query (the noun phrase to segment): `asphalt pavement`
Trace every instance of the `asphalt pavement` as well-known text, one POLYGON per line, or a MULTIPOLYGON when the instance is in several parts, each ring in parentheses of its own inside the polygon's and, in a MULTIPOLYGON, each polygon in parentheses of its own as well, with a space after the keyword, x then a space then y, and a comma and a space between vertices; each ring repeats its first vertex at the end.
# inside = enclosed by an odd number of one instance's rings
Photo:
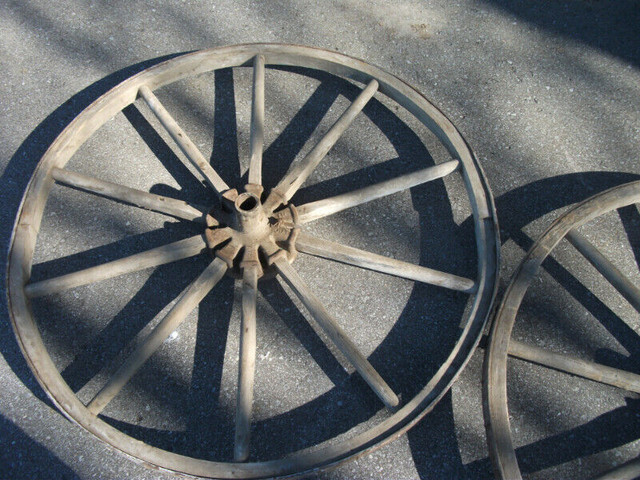
MULTIPOLYGON (((497 208, 502 243, 499 296, 531 243, 569 206, 608 188, 640 178, 640 4, 636 1, 400 1, 290 2, 210 1, 141 2, 4 0, 0 4, 1 211, 0 220, 2 251, 6 252, 23 193, 40 157, 65 126, 95 98, 132 74, 180 53, 238 43, 270 42, 315 46, 357 57, 385 69, 417 88, 451 119, 476 154, 491 187, 497 208)), ((521 467, 527 478, 586 478, 637 457, 640 427, 638 396, 513 361, 509 369, 511 414, 521 467)), ((216 308, 202 309, 131 388, 132 404, 114 404, 113 424, 150 444, 204 456, 229 455, 232 437, 216 435, 187 415, 191 404, 215 396, 233 403, 234 365, 192 368, 193 357, 207 351, 212 365, 236 348, 240 306, 230 279, 221 284, 216 308), (203 452, 199 441, 177 440, 173 432, 186 429, 220 448, 203 452)), ((148 469, 106 445, 60 415, 34 378, 12 333, 4 294, 0 301, 0 478, 103 479, 170 479, 172 474, 148 469)), ((560 248, 558 262, 548 266, 525 303, 527 326, 515 331, 522 338, 619 368, 640 372, 640 317, 568 247, 560 248)), ((493 478, 485 437, 481 395, 483 350, 479 348, 442 402, 406 435, 364 457, 317 476, 328 479, 388 479, 493 478)), ((344 433, 338 421, 349 416, 314 400, 342 382, 346 384, 344 368, 323 348, 286 293, 272 284, 274 294, 266 286, 257 308, 270 323, 263 333, 257 369, 265 374, 256 386, 257 416, 279 415, 283 422, 303 422, 312 410, 315 416, 298 439, 302 446, 344 433)), ((87 399, 105 374, 91 349, 105 337, 112 343, 105 355, 113 359, 129 334, 144 332, 144 312, 158 316, 198 271, 194 262, 184 261, 177 279, 165 271, 130 278, 131 299, 113 282, 93 303, 70 294, 36 306, 48 344, 66 379, 87 399)), ((461 298, 350 270, 347 278, 336 269, 300 259, 313 288, 331 287, 323 300, 351 322, 353 339, 382 366, 388 351, 375 349, 399 323, 409 337, 390 342, 415 353, 427 352, 458 326, 438 318, 439 307, 462 313, 461 298), (431 321, 431 333, 418 339, 407 324, 431 321)), ((336 239, 415 261, 429 259, 434 267, 472 273, 474 257, 468 258, 469 211, 445 196, 461 185, 440 185, 420 198, 407 192, 373 210, 347 215, 336 239), (442 237, 419 242, 440 214, 451 230, 442 237), (366 220, 382 212, 379 226, 366 220)), ((72 268, 87 258, 73 255, 86 249, 108 259, 161 240, 145 234, 160 229, 175 241, 180 233, 161 218, 121 212, 73 191, 66 197, 56 190, 48 205, 36 259, 38 275, 72 268)), ((129 108, 100 130, 73 161, 78 170, 166 195, 177 194, 206 203, 201 185, 174 164, 143 108, 129 108)), ((246 169, 251 76, 248 72, 224 72, 166 89, 162 98, 209 157, 235 160, 220 167, 222 176, 241 178, 246 169)), ((322 75, 277 71, 267 89, 266 149, 281 162, 266 175, 273 183, 293 159, 347 106, 354 89, 322 75)), ((320 171, 304 195, 311 199, 339 177, 339 189, 409 171, 425 151, 406 120, 375 122, 391 112, 383 103, 367 112, 360 135, 346 136, 333 153, 339 162, 320 171), (355 159, 375 157, 384 166, 359 173, 355 159), (377 128, 385 135, 376 145, 377 128)), ((635 207, 595 223, 586 232, 633 281, 640 282, 640 215, 635 207)), ((287 438, 257 448, 266 458, 297 443, 287 438)), ((410 391, 424 384, 425 376, 404 374, 398 384, 410 391)), ((232 416, 218 412, 207 419, 232 432, 232 416)), ((353 399, 336 394, 327 398, 347 408, 353 399)), ((425 360, 424 372, 437 367, 437 355, 425 360)), ((383 370, 391 375, 395 367, 391 359, 383 370)), ((5 284, 6 254, 1 269, 5 284)))

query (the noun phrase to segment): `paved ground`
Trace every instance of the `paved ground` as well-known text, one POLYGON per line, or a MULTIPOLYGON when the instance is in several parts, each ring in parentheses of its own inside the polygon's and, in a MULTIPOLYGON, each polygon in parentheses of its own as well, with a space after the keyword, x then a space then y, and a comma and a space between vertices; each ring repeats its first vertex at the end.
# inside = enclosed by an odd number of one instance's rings
MULTIPOLYGON (((59 2, 3 0, 0 19, 2 208, 0 213, 1 241, 5 252, 21 196, 40 156, 64 126, 94 98, 132 73, 173 53, 246 42, 279 42, 312 45, 342 52, 380 66, 417 87, 449 116, 467 139, 483 166, 496 199, 503 243, 500 284, 502 288, 531 243, 565 207, 611 186, 639 178, 638 149, 640 137, 640 47, 636 28, 640 21, 640 5, 633 1, 507 2, 503 1, 299 2, 59 2)), ((585 477, 637 456, 638 397, 515 363, 510 378, 513 422, 523 471, 536 478, 585 477)), ((0 478, 171 478, 140 466, 108 448, 58 414, 32 376, 12 335, 3 296, 0 324, 0 478)), ((558 264, 551 265, 526 306, 531 325, 517 334, 621 368, 640 370, 639 315, 598 282, 598 276, 568 249, 563 249, 558 264)), ((407 435, 370 455, 321 476, 325 478, 492 478, 485 443, 480 397, 482 353, 478 351, 451 391, 431 414, 407 435)), ((101 304, 68 305, 74 296, 43 305, 46 332, 64 337, 66 325, 55 322, 62 310, 79 322, 93 311, 97 324, 68 330, 69 341, 51 345, 71 381, 83 385, 80 364, 97 365, 90 355, 71 361, 77 348, 106 326, 98 321, 111 310, 120 323, 150 309, 158 314, 164 306, 154 294, 167 276, 133 277, 131 285, 142 292, 130 303, 118 304, 120 292, 115 285, 101 304)), ((53 261, 63 255, 109 244, 127 235, 139 236, 164 224, 141 217, 101 217, 82 238, 69 239, 66 230, 98 218, 99 207, 71 195, 69 200, 53 198, 47 225, 49 236, 38 259, 53 268, 74 268, 53 261)), ((336 116, 346 101, 332 93, 331 82, 310 78, 294 91, 273 90, 274 107, 267 107, 276 128, 266 136, 273 156, 285 157, 312 136, 314 118, 336 116), (308 108, 294 123, 290 99, 308 108)), ((151 187, 148 171, 134 166, 118 147, 137 153, 161 144, 147 129, 139 111, 130 110, 98 136, 84 165, 90 173, 116 171, 135 185, 151 187)), ((267 380, 305 372, 287 361, 311 354, 321 367, 298 392, 300 402, 339 381, 345 374, 321 348, 314 350, 312 333, 292 322, 264 334, 276 358, 262 357, 267 380)), ((394 293, 385 300, 331 297, 326 300, 337 309, 353 307, 353 318, 372 312, 392 322, 409 305, 420 305, 404 283, 376 284, 374 278, 359 273, 344 281, 334 270, 320 271, 312 261, 304 268, 318 272, 314 281, 339 293, 350 284, 378 286, 394 293)), ((240 86, 231 100, 221 94, 230 83, 223 73, 215 78, 215 106, 188 103, 206 97, 207 83, 188 86, 182 102, 166 101, 196 133, 213 113, 219 119, 238 117, 235 136, 247 142, 248 109, 240 86)), ((589 235, 637 281, 640 249, 638 210, 626 209, 620 217, 599 221, 589 235)), ((151 442, 171 444, 170 424, 158 428, 155 418, 129 418, 165 399, 180 422, 180 375, 191 368, 187 361, 165 366, 172 379, 165 388, 176 395, 142 396, 134 406, 120 408, 123 428, 132 420, 151 427, 131 432, 151 442)), ((357 230, 342 230, 344 240, 411 255, 421 255, 411 228, 413 208, 430 212, 428 202, 414 205, 400 216, 407 231, 388 232, 378 242, 357 230)), ((389 138, 378 159, 400 158, 400 166, 390 163, 389 172, 414 159, 421 147, 403 139, 389 138)), ((154 186, 168 194, 180 187, 198 197, 200 188, 176 169, 154 186)), ((220 298, 222 309, 200 313, 201 317, 219 314, 237 328, 237 305, 232 302, 232 282, 225 282, 220 298)), ((220 324, 202 333, 193 321, 175 345, 195 339, 196 349, 213 348, 203 336, 221 334, 220 324)), ((212 380, 205 371, 193 372, 192 386, 222 389, 231 375, 225 365, 212 380)), ((214 126, 215 149, 230 158, 244 158, 233 137, 214 126)), ((259 306, 267 316, 296 309, 284 296, 275 293, 259 306)), ((349 149, 336 153, 346 160, 367 152, 370 131, 364 137, 344 139, 349 149)), ((359 182, 348 162, 319 173, 318 183, 342 174, 347 184, 359 182)), ((384 324, 361 344, 371 353, 391 326, 384 324)), ((211 132, 200 130, 196 141, 211 153, 211 132)), ((465 231, 465 213, 453 212, 447 221, 465 231)), ((439 212, 441 197, 431 195, 433 212, 439 212)), ((459 309, 452 299, 430 299, 459 309)), ((298 388, 297 376, 280 388, 298 388)), ((117 247, 136 249, 148 239, 117 247)), ((208 434, 203 426, 189 426, 201 435, 208 434)), ((240 174, 236 162, 225 174, 240 174)), ((249 86, 248 77, 238 74, 236 80, 249 86)), ((401 197, 386 206, 400 209, 401 197)), ((181 268, 193 272, 194 265, 187 262, 181 268)), ((265 416, 274 403, 264 402, 265 416)), ((226 348, 235 347, 230 333, 226 348)), ((155 378, 151 370, 141 382, 155 378)), ((458 268, 469 268, 463 257, 458 268)), ((117 254, 106 248, 99 255, 117 254)), ((197 449, 195 443, 180 448, 197 449)))

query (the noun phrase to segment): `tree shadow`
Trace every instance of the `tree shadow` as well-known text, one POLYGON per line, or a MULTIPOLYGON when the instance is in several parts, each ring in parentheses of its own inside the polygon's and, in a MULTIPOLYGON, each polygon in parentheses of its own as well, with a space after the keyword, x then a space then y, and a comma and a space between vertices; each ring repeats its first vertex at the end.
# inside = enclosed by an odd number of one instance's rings
POLYGON ((638 40, 637 27, 640 23, 640 5, 635 0, 623 0, 612 2, 603 2, 587 0, 572 0, 561 2, 530 2, 523 0, 514 1, 500 0, 484 0, 485 3, 493 5, 549 32, 570 38, 590 47, 604 51, 636 66, 640 65, 640 44, 638 40))

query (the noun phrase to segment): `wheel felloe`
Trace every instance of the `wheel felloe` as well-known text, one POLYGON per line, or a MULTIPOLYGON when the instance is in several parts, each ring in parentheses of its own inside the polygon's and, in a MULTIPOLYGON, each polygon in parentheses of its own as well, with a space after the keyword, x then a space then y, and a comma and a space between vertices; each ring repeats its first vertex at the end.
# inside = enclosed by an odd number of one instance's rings
POLYGON ((9 256, 9 292, 12 321, 19 341, 37 377, 49 395, 67 416, 113 447, 152 465, 190 475, 221 478, 259 478, 297 474, 334 465, 384 444, 408 428, 436 404, 464 366, 480 336, 494 297, 499 245, 491 194, 471 152, 452 124, 418 92, 391 75, 362 61, 328 51, 288 45, 242 45, 193 53, 177 57, 127 79, 87 108, 54 142, 37 167, 17 220, 9 256), (115 398, 164 342, 208 296, 226 274, 241 281, 241 321, 238 368, 233 457, 217 461, 177 454, 146 444, 105 422, 102 410, 115 398), (331 352, 337 351, 364 381, 362 395, 370 395, 380 408, 389 407, 388 413, 362 431, 267 461, 252 461, 252 432, 256 352, 260 352, 259 335, 260 316, 257 310, 259 280, 278 275, 303 307, 298 316, 311 319, 322 332, 331 352), (362 353, 362 348, 343 326, 346 319, 334 317, 321 293, 306 283, 295 262, 298 253, 469 294, 470 308, 448 357, 431 378, 418 380, 425 386, 412 398, 403 398, 403 391, 394 391, 393 375, 381 374, 380 362, 362 353), (165 311, 147 335, 131 348, 91 400, 83 403, 62 378, 43 343, 30 304, 31 300, 203 254, 203 266, 196 277, 165 311), (424 185, 450 175, 462 175, 469 196, 478 248, 477 276, 471 278, 400 260, 311 235, 306 224, 324 218, 330 223, 333 214, 424 185), (106 263, 38 281, 30 281, 32 258, 46 202, 54 184, 177 218, 181 222, 196 225, 198 234, 106 263), (420 165, 414 172, 308 203, 299 203, 297 192, 348 130, 355 128, 364 108, 377 97, 382 95, 406 109, 435 134, 452 156, 432 165, 420 165), (107 120, 135 101, 147 106, 193 171, 211 190, 212 210, 187 201, 161 196, 76 172, 65 166, 77 149, 107 120), (361 86, 358 94, 304 158, 292 166, 275 185, 263 185, 263 154, 265 147, 265 101, 265 85, 269 85, 269 68, 280 66, 319 69, 361 86), (248 174, 246 179, 222 178, 157 95, 156 90, 192 74, 196 76, 222 68, 252 68, 252 82, 248 174))

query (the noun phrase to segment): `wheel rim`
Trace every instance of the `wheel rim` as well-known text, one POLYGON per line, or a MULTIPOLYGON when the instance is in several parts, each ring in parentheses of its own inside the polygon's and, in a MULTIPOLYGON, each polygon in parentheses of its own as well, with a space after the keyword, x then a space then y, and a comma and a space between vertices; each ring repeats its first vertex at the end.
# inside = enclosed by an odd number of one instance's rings
MULTIPOLYGON (((509 415, 507 389, 507 360, 510 356, 587 379, 635 392, 640 391, 640 375, 605 366, 564 354, 559 354, 512 339, 516 318, 524 297, 545 260, 564 238, 590 263, 597 269, 600 273, 635 309, 640 311, 640 290, 629 281, 623 274, 577 231, 579 227, 609 212, 640 202, 640 182, 631 182, 596 195, 579 204, 556 220, 535 243, 520 264, 511 281, 495 317, 485 358, 483 399, 489 449, 496 474, 500 478, 509 479, 522 478, 513 442, 509 415)), ((635 478, 639 472, 640 463, 636 460, 633 464, 626 464, 611 473, 611 478, 635 478)))
POLYGON ((29 184, 14 229, 9 256, 8 294, 13 327, 24 354, 42 387, 66 416, 114 447, 146 463, 197 476, 227 478, 255 478, 294 474, 334 465, 396 438, 435 406, 462 369, 478 341, 495 294, 498 247, 496 222, 492 199, 479 166, 457 130, 435 107, 408 85, 374 66, 333 52, 297 46, 259 44, 210 49, 177 57, 133 76, 103 95, 72 121, 43 156, 29 184), (212 461, 178 454, 139 442, 96 416, 225 274, 234 271, 243 278, 243 312, 242 361, 240 390, 236 429, 235 461, 212 461), (369 430, 314 449, 304 449, 281 459, 243 463, 248 453, 247 440, 254 370, 249 366, 255 362, 256 285, 262 272, 270 270, 282 277, 336 347, 386 406, 397 409, 369 430), (468 310, 455 343, 441 366, 414 398, 400 402, 386 382, 316 298, 291 265, 297 251, 469 292, 468 310), (31 299, 142 268, 158 265, 197 254, 208 246, 212 254, 205 269, 150 334, 127 358, 95 397, 85 406, 64 380, 47 351, 32 312, 31 299), (321 241, 298 230, 304 223, 447 175, 456 169, 460 172, 470 200, 477 251, 477 278, 471 280, 366 254, 355 249, 321 241), (36 241, 47 199, 55 182, 190 221, 206 221, 202 234, 102 267, 29 284, 36 241), (321 160, 376 91, 400 105, 435 134, 454 160, 355 191, 298 206, 284 206, 321 160), (221 207, 214 211, 180 201, 174 201, 74 173, 64 168, 79 147, 110 118, 141 97, 219 198, 221 207), (251 122, 249 182, 244 192, 234 190, 213 170, 152 91, 187 77, 225 68, 251 66, 254 72, 251 122), (264 65, 315 69, 368 85, 313 150, 272 189, 262 192, 262 152, 264 148, 264 65))

